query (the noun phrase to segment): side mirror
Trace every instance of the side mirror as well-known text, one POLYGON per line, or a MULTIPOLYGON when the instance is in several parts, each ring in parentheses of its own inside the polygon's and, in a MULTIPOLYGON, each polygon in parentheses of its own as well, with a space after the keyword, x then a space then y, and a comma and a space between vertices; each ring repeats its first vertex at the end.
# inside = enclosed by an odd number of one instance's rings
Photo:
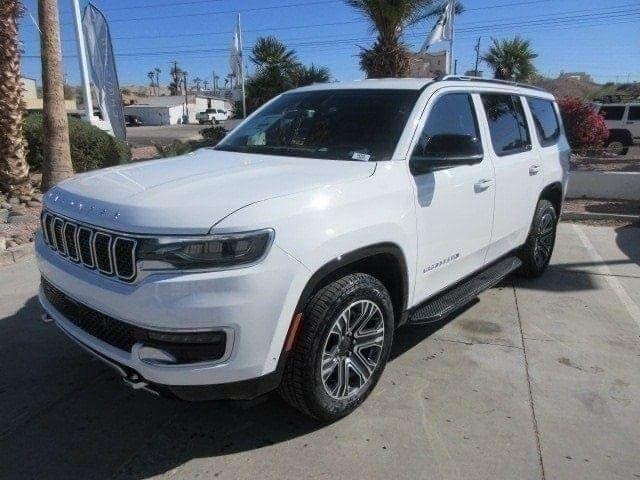
POLYGON ((411 172, 415 175, 427 173, 438 170, 464 165, 470 165, 480 163, 483 159, 482 147, 479 138, 467 135, 441 134, 428 138, 424 145, 419 145, 414 152, 411 158, 410 164, 411 172))

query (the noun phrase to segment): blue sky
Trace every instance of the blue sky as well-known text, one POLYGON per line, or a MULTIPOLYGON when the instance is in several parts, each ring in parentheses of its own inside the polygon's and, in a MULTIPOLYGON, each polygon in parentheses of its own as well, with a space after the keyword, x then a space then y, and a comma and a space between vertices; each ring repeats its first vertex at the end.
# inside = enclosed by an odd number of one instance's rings
MULTIPOLYGON (((241 11, 247 49, 262 35, 275 35, 296 50, 301 61, 329 67, 335 80, 362 79, 357 56, 359 45, 369 46, 375 38, 360 15, 340 0, 94 0, 94 4, 103 10, 110 23, 121 84, 146 84, 148 71, 158 66, 162 71, 161 83, 168 84, 170 62, 175 59, 193 77, 210 78, 214 70, 222 78, 229 72, 228 53, 236 12, 241 11)), ((517 34, 529 39, 539 55, 535 65, 542 74, 555 76, 561 71, 590 71, 598 81, 640 81, 640 4, 635 0, 466 0, 467 11, 456 19, 455 57, 459 63, 458 73, 473 68, 477 37, 482 36, 481 52, 487 49, 491 37, 511 37, 517 34)), ((69 83, 77 84, 79 79, 70 0, 60 0, 65 71, 69 83)), ((28 13, 23 20, 22 36, 25 53, 23 64, 24 75, 40 79, 38 33, 28 13)), ((425 22, 410 29, 406 35, 407 43, 417 49, 433 25, 425 22)), ((24 0, 29 14, 37 16, 37 0, 24 0)))

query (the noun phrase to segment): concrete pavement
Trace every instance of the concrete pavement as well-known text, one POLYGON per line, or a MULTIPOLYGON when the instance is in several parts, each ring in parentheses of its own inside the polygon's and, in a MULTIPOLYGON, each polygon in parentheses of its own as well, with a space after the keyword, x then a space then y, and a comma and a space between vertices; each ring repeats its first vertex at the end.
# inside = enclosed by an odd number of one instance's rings
POLYGON ((356 413, 329 426, 310 422, 276 398, 252 407, 229 403, 192 404, 163 400, 124 388, 112 372, 80 350, 53 327, 39 322, 40 310, 35 297, 38 275, 33 260, 0 269, 0 475, 0 479, 45 478, 264 478, 570 479, 640 478, 640 233, 640 229, 595 227, 561 224, 553 265, 544 277, 533 282, 512 278, 480 296, 479 301, 445 323, 426 328, 404 328, 397 333, 393 356, 376 390, 356 413))

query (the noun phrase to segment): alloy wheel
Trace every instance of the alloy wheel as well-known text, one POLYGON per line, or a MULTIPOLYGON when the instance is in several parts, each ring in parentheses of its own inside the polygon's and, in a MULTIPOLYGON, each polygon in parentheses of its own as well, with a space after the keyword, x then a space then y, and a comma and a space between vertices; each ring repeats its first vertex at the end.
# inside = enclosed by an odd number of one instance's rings
POLYGON ((548 211, 543 214, 540 220, 539 227, 534 249, 534 257, 538 265, 543 265, 550 259, 552 252, 554 243, 555 231, 555 221, 553 213, 548 211))
POLYGON ((352 303, 342 311, 332 325, 323 347, 320 368, 321 379, 326 393, 335 399, 346 399, 357 395, 367 384, 379 363, 381 358, 384 344, 385 332, 384 318, 381 310, 375 302, 368 300, 359 300, 352 303))

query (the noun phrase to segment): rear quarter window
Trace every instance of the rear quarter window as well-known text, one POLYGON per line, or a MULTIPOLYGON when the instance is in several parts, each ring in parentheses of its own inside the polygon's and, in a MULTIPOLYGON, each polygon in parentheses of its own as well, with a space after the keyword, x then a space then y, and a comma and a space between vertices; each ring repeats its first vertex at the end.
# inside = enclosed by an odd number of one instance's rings
POLYGON ((602 106, 599 111, 599 114, 604 117, 605 120, 617 121, 622 120, 625 110, 626 106, 602 106))
POLYGON ((560 135, 560 125, 553 102, 547 100, 535 98, 527 98, 527 102, 530 108, 540 143, 543 147, 554 145, 557 141, 560 135))

